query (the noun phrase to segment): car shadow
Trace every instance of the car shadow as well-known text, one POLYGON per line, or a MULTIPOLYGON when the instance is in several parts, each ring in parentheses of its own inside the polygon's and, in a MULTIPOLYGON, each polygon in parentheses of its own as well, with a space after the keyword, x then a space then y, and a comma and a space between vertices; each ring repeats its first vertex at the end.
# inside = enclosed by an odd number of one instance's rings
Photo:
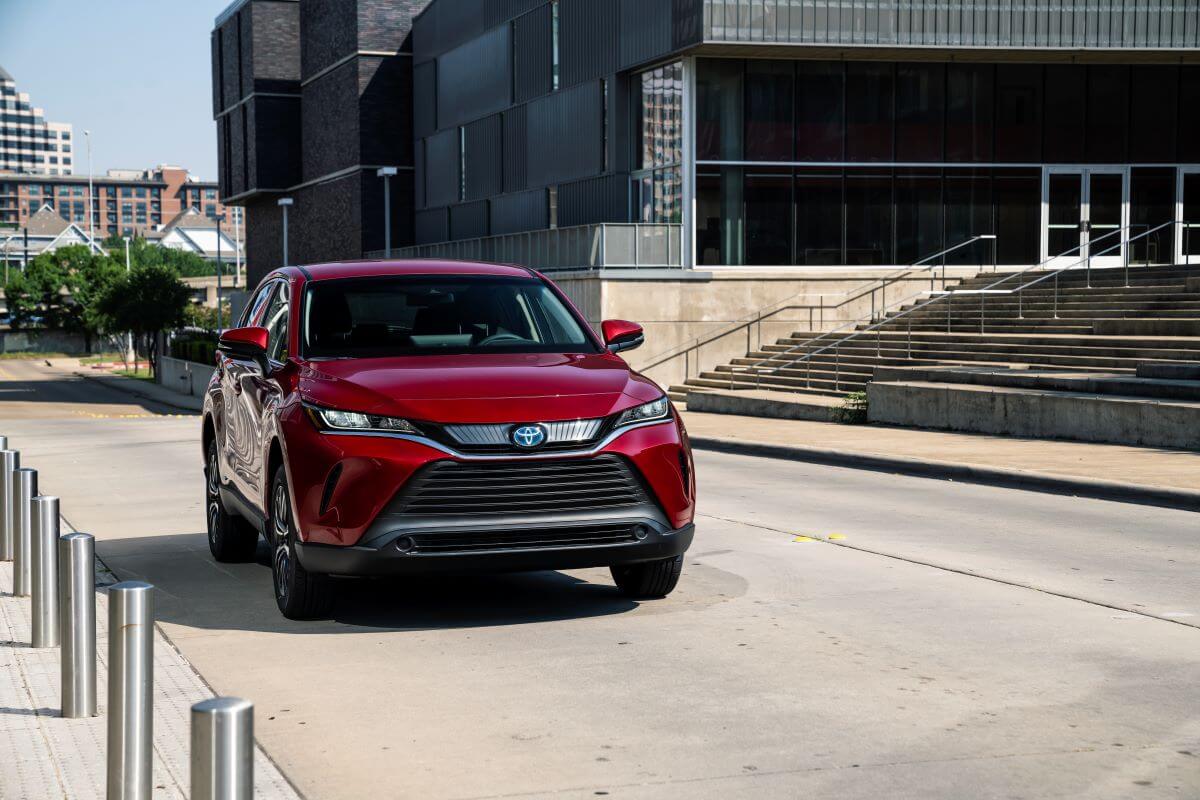
POLYGON ((120 580, 144 580, 156 585, 156 620, 199 629, 323 634, 367 630, 415 631, 531 624, 613 615, 635 610, 640 604, 623 596, 612 583, 607 570, 553 571, 518 573, 453 574, 391 578, 334 578, 335 605, 327 619, 303 622, 283 619, 274 602, 269 548, 261 541, 253 563, 217 564, 209 555, 205 534, 183 534, 98 541, 97 554, 120 580))

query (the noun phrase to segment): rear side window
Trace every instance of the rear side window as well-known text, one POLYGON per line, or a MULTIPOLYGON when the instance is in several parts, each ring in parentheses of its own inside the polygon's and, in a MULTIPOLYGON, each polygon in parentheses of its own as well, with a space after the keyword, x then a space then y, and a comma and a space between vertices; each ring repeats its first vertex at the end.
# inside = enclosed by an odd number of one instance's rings
POLYGON ((307 357, 374 357, 447 353, 528 352, 597 352, 597 348, 579 320, 547 285, 536 279, 471 276, 444 278, 421 276, 383 277, 310 282, 304 310, 303 343, 307 357))

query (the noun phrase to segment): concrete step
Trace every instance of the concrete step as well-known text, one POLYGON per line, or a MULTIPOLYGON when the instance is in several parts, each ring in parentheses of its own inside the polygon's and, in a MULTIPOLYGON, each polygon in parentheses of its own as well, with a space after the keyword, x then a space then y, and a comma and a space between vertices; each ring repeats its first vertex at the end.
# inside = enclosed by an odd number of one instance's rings
POLYGON ((1141 446, 1200 449, 1200 402, 1149 399, 1138 397, 916 381, 875 382, 868 385, 869 420, 879 423, 991 434, 1077 440, 1141 446))
POLYGON ((1200 380, 1200 361, 1192 363, 1171 364, 1149 363, 1139 364, 1136 374, 1140 377, 1179 380, 1200 380))
POLYGON ((737 390, 721 389, 691 392, 688 397, 688 409, 692 411, 787 419, 797 419, 821 421, 832 421, 845 403, 844 397, 794 394, 750 389, 737 390))
MULTIPOLYGON (((977 331, 949 333, 942 331, 913 331, 911 337, 905 330, 883 330, 859 333, 842 346, 850 346, 857 342, 862 346, 869 342, 872 347, 876 340, 896 342, 930 343, 981 344, 1001 346, 1009 345, 1022 348, 1051 347, 1095 347, 1153 349, 1200 352, 1200 337, 1179 337, 1157 336, 1138 337, 1091 335, 1028 334, 989 333, 983 336, 977 331)), ((774 344, 764 345, 762 349, 786 349, 799 345, 807 345, 812 339, 780 339, 774 344)), ((848 334, 836 334, 820 340, 819 347, 846 339, 848 334)))
POLYGON ((883 367, 876 372, 875 380, 879 382, 930 382, 990 386, 1175 400, 1200 401, 1200 380, 1148 378, 1135 375, 1098 372, 1085 373, 1056 371, 1047 372, 1036 369, 966 368, 959 366, 936 367, 883 367))
POLYGON ((853 391, 861 391, 868 383, 863 379, 836 380, 832 377, 826 378, 813 378, 810 382, 804 379, 785 376, 769 376, 741 375, 733 373, 702 373, 699 377, 688 379, 687 384, 691 387, 717 389, 775 389, 803 394, 820 395, 843 394, 853 391))

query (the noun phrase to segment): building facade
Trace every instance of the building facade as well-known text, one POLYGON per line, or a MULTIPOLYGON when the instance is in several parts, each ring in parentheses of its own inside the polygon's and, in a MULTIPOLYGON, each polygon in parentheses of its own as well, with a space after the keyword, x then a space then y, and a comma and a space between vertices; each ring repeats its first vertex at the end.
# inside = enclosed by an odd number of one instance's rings
MULTIPOLYGON (((420 255, 508 252, 488 245, 517 235, 614 223, 679 227, 683 243, 673 267, 787 270, 838 267, 864 269, 909 264, 975 237, 987 236, 946 256, 951 263, 1033 265, 1060 255, 1091 255, 1097 264, 1200 259, 1200 104, 1200 8, 1188 3, 962 3, 799 0, 360 0, 253 0, 233 6, 243 38, 230 38, 228 17, 213 34, 222 87, 237 84, 244 123, 220 124, 225 195, 240 203, 295 195, 294 215, 307 214, 290 260, 355 257, 382 249, 379 236, 364 234, 382 215, 372 166, 398 166, 392 197, 394 245, 415 244, 420 255), (282 135, 265 128, 250 111, 267 100, 265 72, 291 59, 291 84, 279 101, 301 120, 282 135), (363 70, 365 29, 403 60, 395 82, 374 83, 363 70), (275 181, 246 180, 248 166, 267 150, 299 155, 275 181), (243 58, 264 81, 230 78, 228 54, 239 40, 243 58), (354 91, 325 90, 320 80, 351 66, 359 71, 354 91), (259 15, 290 14, 290 43, 263 31, 259 15), (354 186, 335 195, 308 182, 340 180, 341 169, 354 186), (238 131, 253 131, 253 147, 237 144, 238 131), (321 239, 327 247, 309 248, 303 238, 321 239)), ((265 251, 255 252, 256 216, 248 252, 252 271, 276 266, 283 251, 278 224, 262 223, 265 251)))
POLYGON ((7 71, 0 67, 0 171, 16 171, 47 175, 71 175, 73 171, 73 133, 71 124, 46 121, 43 109, 32 106, 29 95, 17 91, 16 82, 7 71))
MULTIPOLYGON (((92 177, 84 176, 39 176, 20 173, 0 173, 0 230, 7 228, 21 230, 41 208, 48 206, 69 222, 77 224, 84 230, 93 230, 98 241, 113 235, 146 237, 189 209, 213 219, 225 214, 224 228, 229 234, 243 227, 220 201, 217 184, 195 181, 184 168, 162 165, 150 170, 110 170, 106 175, 92 177), (92 220, 88 219, 89 191, 94 192, 92 220)), ((229 209, 240 214, 242 209, 229 209)))

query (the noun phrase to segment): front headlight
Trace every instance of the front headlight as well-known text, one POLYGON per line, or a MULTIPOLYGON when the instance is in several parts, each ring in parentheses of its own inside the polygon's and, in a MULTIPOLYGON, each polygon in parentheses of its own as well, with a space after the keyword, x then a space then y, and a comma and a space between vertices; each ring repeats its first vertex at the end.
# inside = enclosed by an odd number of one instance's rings
POLYGON ((670 405, 667 397, 663 396, 657 400, 628 409, 618 417, 615 427, 668 418, 670 411, 670 405))
POLYGON ((309 411, 316 417, 317 422, 324 427, 339 430, 372 431, 421 435, 420 431, 405 419, 326 408, 309 407, 309 411))

